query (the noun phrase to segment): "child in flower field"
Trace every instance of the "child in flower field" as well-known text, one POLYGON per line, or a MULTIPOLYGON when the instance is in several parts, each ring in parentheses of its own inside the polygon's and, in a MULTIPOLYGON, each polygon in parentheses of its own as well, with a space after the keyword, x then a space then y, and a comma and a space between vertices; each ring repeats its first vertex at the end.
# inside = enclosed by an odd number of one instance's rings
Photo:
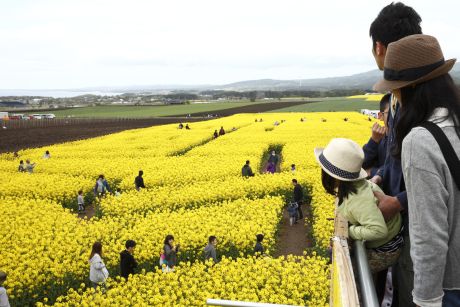
POLYGON ((3 284, 6 280, 7 276, 6 272, 0 271, 0 307, 10 307, 10 306, 6 290, 3 286, 3 284))
POLYGON ((290 203, 289 204, 287 210, 289 214, 290 221, 290 225, 292 226, 297 223, 298 213, 298 205, 296 202, 292 202, 290 203))
POLYGON ((167 272, 174 269, 175 264, 176 266, 177 258, 177 253, 179 250, 179 243, 178 245, 174 245, 174 236, 172 235, 167 235, 164 241, 163 254, 161 254, 160 259, 160 264, 162 267, 163 271, 167 272), (167 267, 163 267, 164 264, 167 267))
POLYGON ((315 154, 316 158, 322 169, 322 185, 328 193, 338 197, 338 206, 337 211, 343 215, 350 223, 349 234, 352 239, 366 241, 367 253, 370 268, 373 273, 381 271, 394 264, 399 257, 403 243, 401 217, 399 213, 386 223, 381 212, 377 206, 377 200, 374 195, 374 191, 382 192, 378 186, 366 180, 367 173, 362 167, 364 153, 361 147, 350 139, 337 138, 330 141, 326 148, 315 148, 315 154))
POLYGON ((84 191, 80 190, 79 189, 77 199, 78 207, 78 211, 81 212, 85 210, 84 205, 84 201, 83 192, 84 191))
POLYGON ((26 168, 24 164, 24 161, 22 160, 20 160, 20 163, 18 168, 18 172, 26 172, 26 168))
POLYGON ((102 255, 102 244, 99 242, 95 242, 92 247, 92 250, 89 258, 90 268, 90 280, 92 284, 95 289, 99 286, 103 285, 109 276, 109 273, 101 257, 102 255))

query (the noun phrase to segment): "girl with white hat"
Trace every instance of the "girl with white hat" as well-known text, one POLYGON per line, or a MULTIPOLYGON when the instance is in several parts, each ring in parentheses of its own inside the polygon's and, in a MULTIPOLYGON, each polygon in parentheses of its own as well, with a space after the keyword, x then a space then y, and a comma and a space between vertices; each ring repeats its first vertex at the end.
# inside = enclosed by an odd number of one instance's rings
POLYGON ((401 217, 399 213, 386 223, 377 205, 377 200, 374 195, 374 191, 382 192, 378 186, 366 180, 367 174, 362 165, 364 158, 364 153, 360 146, 351 140, 342 138, 331 139, 326 148, 315 148, 315 154, 316 158, 322 169, 322 185, 328 193, 338 197, 338 206, 337 211, 343 215, 350 223, 349 234, 352 239, 366 241, 368 258, 371 271, 376 273, 387 268, 395 263, 398 259, 403 242, 401 217))

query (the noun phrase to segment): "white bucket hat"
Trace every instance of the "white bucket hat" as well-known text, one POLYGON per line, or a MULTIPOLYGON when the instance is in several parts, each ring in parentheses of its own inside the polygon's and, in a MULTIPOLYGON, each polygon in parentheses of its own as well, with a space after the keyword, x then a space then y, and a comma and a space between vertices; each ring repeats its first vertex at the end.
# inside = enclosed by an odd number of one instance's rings
POLYGON ((355 181, 367 178, 367 172, 361 167, 364 160, 364 153, 362 149, 358 144, 351 140, 343 138, 336 138, 331 140, 325 148, 315 148, 314 152, 317 160, 323 170, 331 176, 342 181, 355 181))

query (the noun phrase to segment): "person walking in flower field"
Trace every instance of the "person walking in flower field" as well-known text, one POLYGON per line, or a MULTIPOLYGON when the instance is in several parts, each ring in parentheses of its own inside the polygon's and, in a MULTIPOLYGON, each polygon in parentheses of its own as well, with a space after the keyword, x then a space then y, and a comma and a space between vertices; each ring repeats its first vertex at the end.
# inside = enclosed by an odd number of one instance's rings
POLYGON ((77 198, 78 210, 79 212, 83 212, 85 210, 84 203, 83 191, 79 189, 77 198))
POLYGON ((3 287, 3 283, 6 281, 7 275, 5 272, 1 271, 0 272, 0 307, 10 307, 10 306, 7 293, 5 288, 3 287))
POLYGON ((287 207, 287 209, 289 216, 290 226, 292 226, 295 224, 297 224, 297 221, 299 217, 299 209, 298 211, 299 206, 297 202, 290 202, 287 207))
POLYGON ((94 189, 94 193, 95 195, 100 197, 104 196, 107 192, 110 192, 110 189, 107 181, 104 176, 104 175, 100 174, 98 178, 94 189))
POLYGON ((144 180, 142 176, 143 176, 143 172, 144 171, 140 170, 137 177, 135 179, 135 187, 137 191, 140 191, 141 188, 145 188, 144 180))
POLYGON ((125 250, 123 250, 120 254, 120 275, 126 279, 128 279, 129 275, 133 275, 134 274, 134 270, 136 269, 138 265, 133 255, 135 247, 136 247, 136 242, 133 240, 127 240, 125 244, 125 250))
POLYGON ((303 219, 302 204, 303 206, 303 196, 304 198, 302 186, 298 183, 297 179, 292 179, 292 183, 294 186, 293 196, 294 202, 296 202, 298 206, 297 208, 298 212, 298 218, 299 220, 303 219))
POLYGON ((350 237, 355 240, 362 240, 366 241, 367 254, 370 267, 373 274, 385 269, 394 264, 398 259, 404 242, 402 234, 403 230, 400 213, 386 223, 381 212, 377 206, 377 199, 374 195, 374 190, 383 193, 378 186, 366 180, 368 174, 362 167, 364 153, 361 147, 352 140, 340 138, 335 138, 324 148, 315 148, 314 152, 317 161, 322 168, 321 177, 322 184, 327 193, 338 197, 338 213, 342 214, 350 223, 349 230, 350 237))
POLYGON ((89 278, 92 284, 95 289, 99 286, 103 286, 103 285, 109 276, 109 273, 102 259, 102 244, 99 242, 95 242, 92 247, 92 250, 89 258, 90 268, 90 274, 89 278))
POLYGON ((275 166, 275 172, 276 170, 276 166, 277 166, 279 161, 279 157, 276 153, 275 151, 272 151, 270 156, 268 160, 268 163, 273 163, 275 166))

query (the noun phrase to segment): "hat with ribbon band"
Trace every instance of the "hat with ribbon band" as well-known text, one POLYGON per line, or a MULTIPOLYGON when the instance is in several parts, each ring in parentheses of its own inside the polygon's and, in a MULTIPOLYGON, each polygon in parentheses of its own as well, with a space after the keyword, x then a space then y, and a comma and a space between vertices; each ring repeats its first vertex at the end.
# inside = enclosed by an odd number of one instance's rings
POLYGON ((351 140, 342 138, 336 138, 331 140, 329 144, 324 148, 315 148, 314 153, 317 160, 323 170, 331 176, 342 181, 355 181, 367 178, 367 172, 361 167, 364 160, 364 153, 362 149, 358 144, 351 140))
POLYGON ((385 57, 384 66, 384 78, 374 85, 374 90, 381 92, 386 92, 405 87, 418 84, 436 78, 449 72, 455 64, 456 59, 445 60, 440 46, 436 38, 432 36, 421 34, 416 34, 401 39, 388 45, 385 57))

